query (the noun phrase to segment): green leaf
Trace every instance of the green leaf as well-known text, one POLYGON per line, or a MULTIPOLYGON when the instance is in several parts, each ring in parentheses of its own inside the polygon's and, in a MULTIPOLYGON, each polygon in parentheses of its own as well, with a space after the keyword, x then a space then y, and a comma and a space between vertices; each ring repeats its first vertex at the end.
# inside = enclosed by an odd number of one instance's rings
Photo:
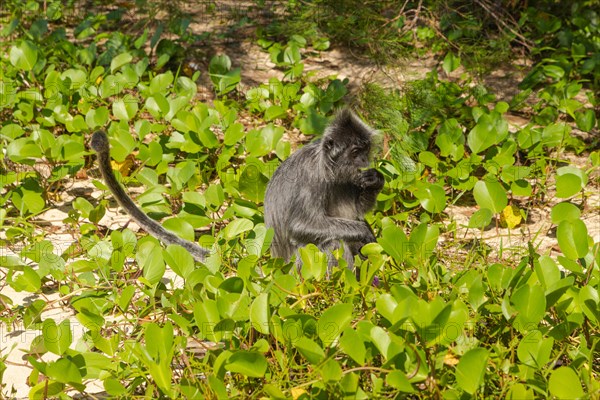
POLYGON ((164 277, 165 267, 162 254, 162 248, 154 242, 150 241, 146 241, 139 246, 136 256, 138 263, 143 269, 143 276, 147 279, 150 284, 156 284, 164 277))
POLYGON ((561 275, 560 271, 558 267, 553 259, 547 256, 540 256, 537 261, 534 268, 540 282, 546 290, 551 287, 555 284, 561 279, 561 275))
POLYGON ((6 149, 6 154, 9 159, 14 162, 20 162, 28 158, 40 158, 42 155, 42 151, 39 145, 32 140, 31 138, 27 137, 21 137, 9 143, 6 149))
POLYGON ((8 124, 4 126, 0 129, 0 137, 8 138, 10 142, 11 141, 17 138, 23 136, 25 132, 23 128, 17 124, 12 123, 14 124, 8 124))
POLYGON ((28 190, 24 188, 23 189, 15 190, 13 193, 12 200, 19 209, 22 215, 30 213, 32 214, 36 214, 40 212, 44 209, 45 203, 41 193, 38 192, 36 187, 34 190, 28 190), (16 198, 19 194, 21 195, 19 199, 16 198))
POLYGON ((85 120, 87 125, 91 129, 104 126, 108 120, 109 116, 109 112, 107 107, 102 106, 96 109, 92 108, 86 113, 85 120))
POLYGON ((422 207, 427 211, 431 213, 438 213, 442 212, 445 208, 447 199, 444 188, 440 185, 434 184, 426 184, 425 186, 417 188, 414 192, 414 194, 419 200, 422 207))
POLYGON ((471 228, 483 229, 491 223, 493 217, 493 213, 490 209, 486 208, 481 208, 473 213, 469 220, 468 227, 471 228))
POLYGON ((476 126, 472 128, 467 137, 467 144, 473 153, 479 153, 500 142, 508 136, 508 124, 497 111, 489 114, 482 114, 477 121, 476 126))
POLYGON ((127 392, 127 389, 121 384, 119 380, 114 378, 110 377, 105 379, 103 383, 105 389, 108 395, 116 397, 124 396, 127 392))
POLYGON ((524 384, 518 383, 513 385, 512 386, 507 395, 506 400, 534 400, 535 398, 532 390, 527 388, 524 384))
POLYGON ((224 237, 228 240, 239 237, 243 233, 251 230, 255 226, 251 220, 243 218, 238 218, 240 219, 235 219, 230 222, 223 230, 224 237))
POLYGON ((596 118, 595 113, 593 109, 585 109, 587 110, 575 113, 575 117, 576 123, 578 128, 585 132, 589 132, 593 129, 596 124, 596 118))
POLYGON ((357 364, 362 365, 365 363, 366 352, 366 348, 364 342, 359 335, 354 329, 350 328, 346 328, 343 333, 340 339, 339 345, 342 351, 354 360, 357 364))
MULTIPOLYGON (((79 366, 70 359, 63 358, 48 364, 46 371, 48 377, 59 382, 74 384, 81 384, 83 376, 79 366)), ((80 355, 76 357, 81 361, 83 365, 84 361, 82 356, 80 355)), ((80 366, 85 372, 85 365, 80 366)))
POLYGON ((579 208, 573 204, 569 202, 562 202, 552 207, 551 214, 551 219, 554 224, 558 224, 566 219, 571 221, 579 219, 581 215, 581 212, 579 208))
POLYGON ((254 202, 259 203, 263 201, 268 182, 268 178, 262 173, 259 166, 255 165, 249 164, 243 170, 239 180, 239 189, 245 198, 254 202))
POLYGON ((136 114, 138 110, 138 104, 136 100, 127 96, 123 99, 120 99, 113 102, 112 108, 113 114, 117 119, 127 121, 131 120, 136 114))
POLYGON ((44 345, 48 351, 60 356, 60 355, 64 354, 71 344, 72 340, 71 324, 68 319, 63 320, 59 325, 56 325, 55 321, 51 319, 47 319, 43 321, 42 330, 42 334, 44 341, 44 345))
POLYGON ((111 61, 110 67, 111 73, 113 73, 122 66, 129 63, 133 58, 133 57, 130 53, 126 52, 119 55, 113 58, 111 61))
POLYGON ((478 205, 482 208, 486 208, 497 214, 501 212, 505 208, 508 203, 506 192, 503 186, 498 181, 490 179, 482 180, 476 182, 473 190, 473 194, 478 205))
POLYGON ((245 134, 244 126, 241 124, 236 122, 236 123, 230 125, 227 129, 224 134, 224 144, 227 146, 232 146, 241 141, 245 134))
POLYGON ((313 244, 308 244, 308 245, 299 249, 300 256, 302 261, 302 266, 301 273, 304 279, 314 279, 319 280, 323 278, 327 270, 327 266, 328 262, 326 254, 322 252, 313 244))
POLYGON ((10 50, 10 61, 13 66, 19 69, 26 71, 32 70, 37 61, 38 57, 38 50, 36 46, 30 41, 25 40, 17 45, 13 45, 10 50))
POLYGON ((552 123, 543 128, 541 140, 543 145, 549 147, 554 147, 560 145, 565 137, 570 131, 570 127, 563 123, 552 123))
POLYGON ((554 342, 554 338, 543 338, 542 333, 537 329, 526 334, 524 338, 519 343, 517 350, 517 354, 521 363, 522 363, 536 369, 541 369, 549 362, 554 342))
POLYGON ((461 127, 456 119, 452 118, 443 122, 439 129, 439 132, 435 140, 436 145, 440 148, 440 154, 444 157, 451 156, 453 160, 458 160, 464 156, 464 148, 465 138, 463 132, 463 128, 461 127))
POLYGON ((120 94, 125 88, 124 80, 123 82, 124 77, 120 75, 119 76, 111 75, 107 75, 102 81, 99 86, 99 94, 103 99, 107 99, 112 96, 116 96, 120 94))
POLYGON ((406 252, 408 240, 403 230, 393 224, 389 224, 384 227, 381 236, 377 240, 387 254, 388 254, 398 263, 403 262, 406 256, 406 252))
MULTIPOLYGON (((570 271, 573 272, 578 275, 583 276, 584 272, 582 265, 578 262, 573 259, 568 258, 564 256, 563 256, 558 255, 557 258, 561 266, 570 271)), ((567 277, 570 278, 574 278, 572 275, 571 277, 567 277)))
POLYGON ((293 343, 294 347, 307 359, 310 363, 315 365, 320 363, 325 357, 325 353, 321 347, 317 343, 310 339, 304 336, 302 336, 293 343))
POLYGON ((144 333, 145 339, 145 352, 140 352, 140 359, 147 367, 150 374, 158 387, 166 393, 170 393, 172 376, 171 364, 173 356, 173 326, 171 322, 167 322, 162 328, 155 323, 146 324, 144 333))
POLYGON ((319 367, 319 371, 324 382, 339 382, 343 375, 342 369, 337 361, 333 359, 329 359, 319 367))
POLYGON ((212 209, 216 209, 220 208, 223 203, 225 199, 223 188, 220 184, 211 184, 204 193, 205 197, 212 209))
POLYGON ((31 400, 43 400, 47 399, 52 396, 57 395, 64 393, 65 388, 65 384, 58 382, 45 379, 31 388, 28 394, 28 398, 31 400))
POLYGON ((41 322, 41 316, 47 304, 47 303, 42 300, 38 299, 33 301, 32 303, 25 308, 25 312, 23 316, 23 323, 25 328, 28 329, 33 328, 36 324, 41 322))
POLYGON ((324 346, 328 347, 332 345, 333 342, 337 340, 342 331, 349 325, 352 320, 352 314, 353 308, 351 304, 341 303, 333 306, 324 311, 322 315, 317 322, 318 334, 324 346))
POLYGON ((259 332, 268 336, 269 332, 269 323, 270 317, 268 295, 267 293, 262 293, 254 299, 251 305, 250 310, 250 322, 253 328, 259 332))
POLYGON ((531 195, 533 191, 533 189, 531 185, 527 180, 523 179, 519 179, 514 181, 511 183, 511 190, 514 196, 525 196, 527 197, 531 195))
POLYGON ((73 202, 73 208, 81 212, 81 215, 85 218, 87 218, 94 208, 92 204, 86 199, 82 197, 77 197, 73 202))
POLYGON ((590 286, 584 286, 579 293, 579 301, 581 305, 582 309, 584 313, 593 324, 597 326, 600 321, 600 307, 599 309, 600 300, 598 292, 594 287, 590 286))
POLYGON ((160 93, 155 93, 155 94, 147 98, 144 104, 144 107, 154 118, 159 119, 166 115, 170 112, 170 104, 164 95, 160 93))
POLYGON ((325 37, 320 37, 313 40, 313 48, 318 51, 323 51, 328 49, 330 45, 330 40, 325 37))
MULTIPOLYGON (((224 54, 214 56, 210 61, 209 66, 209 73, 216 75, 220 75, 224 74, 231 69, 231 61, 229 57, 224 54)), ((214 83, 218 83, 219 78, 210 76, 214 83)))
POLYGON ((580 219, 573 220, 564 220, 559 223, 556 234, 559 246, 564 255, 571 260, 576 260, 586 256, 589 250, 588 239, 588 232, 585 223, 580 219))
POLYGON ((555 65, 545 65, 542 67, 546 76, 559 80, 563 77, 565 73, 564 69, 559 66, 555 65))
POLYGON ((572 196, 576 194, 583 189, 583 183, 580 177, 577 175, 569 173, 564 174, 556 176, 556 196, 560 198, 567 198, 572 196))
POLYGON ((167 92, 174 80, 174 76, 171 71, 167 71, 167 72, 157 75, 152 79, 150 83, 149 90, 151 95, 162 95, 167 92))
MULTIPOLYGON (((444 329, 445 325, 447 324, 452 311, 452 303, 447 303, 439 296, 428 302, 420 298, 415 304, 412 304, 414 308, 411 318, 419 330, 424 339, 431 343, 444 339, 448 336, 444 329)), ((411 302, 407 303, 411 305, 411 302)))
POLYGON ((179 236, 189 241, 195 242, 195 235, 193 226, 183 217, 173 217, 163 221, 163 227, 170 231, 175 233, 179 236))
POLYGON ((32 293, 36 292, 40 289, 41 285, 41 279, 35 270, 28 266, 24 264, 22 272, 17 272, 13 274, 12 280, 11 287, 17 291, 24 291, 32 293))
POLYGON ((151 357, 156 361, 169 363, 173 353, 173 326, 171 322, 168 322, 162 327, 155 323, 146 324, 144 333, 146 348, 151 357))
POLYGON ((237 85, 241 80, 241 68, 236 68, 226 73, 228 74, 222 76, 217 86, 218 92, 222 95, 226 94, 236 89, 237 85))
POLYGON ((275 119, 283 118, 287 116, 287 110, 284 108, 278 105, 272 105, 266 109, 264 116, 266 121, 271 121, 275 119))
POLYGON ((376 311, 380 314, 390 322, 393 323, 395 322, 394 317, 394 312, 398 305, 398 303, 394 297, 390 294, 386 293, 378 297, 376 301, 376 311))
POLYGON ((460 61, 461 63, 460 57, 451 52, 448 52, 444 58, 442 67, 446 73, 449 73, 455 70, 460 66, 460 61))
POLYGON ((585 394, 579 378, 574 370, 569 367, 563 367, 558 368, 551 373, 548 384, 549 393, 551 394, 559 399, 568 399, 583 398, 585 394))
POLYGON ((297 124, 302 133, 306 135, 312 135, 316 134, 323 133, 327 124, 328 119, 324 116, 317 112, 313 107, 309 107, 305 118, 300 119, 297 124))
POLYGON ((196 326, 199 328, 199 334, 200 338, 215 341, 221 341, 226 335, 224 332, 216 330, 216 326, 221 320, 216 301, 210 300, 206 300, 203 302, 197 302, 194 306, 194 317, 196 326))
POLYGON ((283 55, 283 59, 285 63, 290 64, 296 64, 300 62, 301 60, 300 48, 299 47, 295 42, 291 42, 285 49, 283 55))
POLYGON ((390 386, 403 392, 408 393, 414 393, 415 391, 410 382, 404 373, 404 372, 398 370, 394 370, 387 374, 386 379, 386 383, 390 386))
POLYGON ((379 351, 385 359, 389 359, 390 354, 389 350, 392 342, 390 336, 388 332, 382 328, 378 326, 373 326, 369 331, 369 337, 371 341, 379 351))
POLYGON ((436 225, 430 225, 426 223, 422 223, 412 230, 409 239, 409 248, 412 254, 419 259, 429 258, 435 249, 436 248, 439 236, 439 227, 436 225))
POLYGON ((283 136, 284 131, 281 127, 277 127, 272 124, 269 124, 261 129, 248 132, 246 140, 246 149, 250 155, 257 157, 264 156, 276 148, 277 144, 283 136))
MULTIPOLYGON (((503 166, 501 174, 502 181, 508 183, 520 180, 524 180, 524 179, 529 177, 531 172, 531 167, 510 165, 511 166, 503 166)), ((512 148, 508 153, 512 155, 514 148, 512 148)))
POLYGON ((91 331, 98 331, 104 326, 105 320, 96 310, 88 310, 87 308, 83 308, 76 316, 77 320, 87 329, 91 331))
POLYGON ((166 249, 163 253, 164 258, 167 263, 175 273, 185 279, 194 271, 194 260, 192 256, 186 249, 181 246, 177 245, 168 245, 166 249))
POLYGON ((226 55, 222 54, 213 57, 209 64, 209 75, 213 83, 216 87, 219 93, 222 95, 234 90, 241 79, 241 75, 240 68, 231 69, 231 59, 226 55))
POLYGON ((558 110, 564 112, 565 112, 571 117, 575 119, 575 112, 581 108, 582 108, 582 104, 578 101, 573 99, 562 99, 559 101, 559 105, 558 110))
POLYGON ((518 331, 522 333, 537 329, 538 325, 544 316, 546 308, 546 298, 543 288, 538 284, 531 286, 525 284, 515 291, 511 296, 510 300, 515 309, 518 313, 513 323, 513 325, 518 331))
POLYGON ((260 353, 248 351, 237 351, 231 355, 225 364, 225 369, 231 372, 241 374, 245 376, 257 378, 265 377, 264 376, 267 370, 268 364, 264 356, 260 353))
MULTIPOLYGON (((111 371, 115 370, 115 365, 112 359, 96 351, 86 351, 82 350, 82 352, 76 355, 71 358, 78 366, 84 378, 91 379, 99 379, 105 376, 106 371, 111 371), (83 359, 82 361, 79 357, 79 354, 83 359)), ((93 335, 96 333, 90 333, 93 335)))
POLYGON ((472 395, 477 391, 483 380, 485 374, 488 357, 488 350, 481 348, 475 348, 468 351, 461 357, 456 369, 455 375, 458 386, 468 393, 472 395))

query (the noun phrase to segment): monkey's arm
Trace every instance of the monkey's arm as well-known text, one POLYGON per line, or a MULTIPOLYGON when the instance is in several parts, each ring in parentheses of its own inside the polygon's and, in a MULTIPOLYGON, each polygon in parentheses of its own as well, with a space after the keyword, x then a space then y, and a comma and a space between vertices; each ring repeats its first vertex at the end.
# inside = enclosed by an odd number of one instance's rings
POLYGON ((292 223, 290 228, 293 239, 300 243, 319 243, 332 240, 343 240, 349 242, 362 242, 366 243, 375 241, 374 235, 369 225, 364 221, 353 220, 342 218, 336 218, 324 216, 312 221, 303 220, 292 223))
POLYGON ((362 172, 359 178, 358 185, 360 189, 359 195, 357 201, 357 208, 359 213, 363 215, 374 207, 377 196, 383 187, 385 182, 383 175, 378 171, 374 169, 369 169, 362 172))
POLYGON ((158 223, 146 215, 143 211, 139 209, 116 180, 110 164, 110 154, 108 137, 104 131, 98 131, 93 134, 90 144, 92 148, 97 152, 97 157, 100 171, 106 184, 121 207, 146 231, 166 244, 176 244, 181 246, 188 250, 196 261, 203 262, 205 258, 209 253, 209 250, 201 247, 195 243, 188 241, 165 229, 158 223))

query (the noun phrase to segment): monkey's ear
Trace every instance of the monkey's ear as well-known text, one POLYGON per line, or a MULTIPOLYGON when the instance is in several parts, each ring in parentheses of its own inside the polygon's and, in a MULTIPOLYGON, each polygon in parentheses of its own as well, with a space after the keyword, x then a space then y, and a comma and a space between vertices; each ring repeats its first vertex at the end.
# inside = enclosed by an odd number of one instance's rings
POLYGON ((342 148, 338 145, 336 144, 336 140, 331 136, 330 135, 326 135, 323 139, 323 143, 322 145, 325 152, 328 156, 330 159, 334 160, 339 156, 342 151, 342 148))

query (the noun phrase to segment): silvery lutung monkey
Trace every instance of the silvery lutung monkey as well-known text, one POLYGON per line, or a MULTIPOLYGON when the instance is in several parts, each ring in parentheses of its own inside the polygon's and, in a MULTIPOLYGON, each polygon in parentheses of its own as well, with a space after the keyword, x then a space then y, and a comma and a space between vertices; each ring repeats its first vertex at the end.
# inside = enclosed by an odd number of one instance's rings
MULTIPOLYGON (((266 225, 273 228, 275 233, 271 249, 272 255, 289 261, 301 246, 312 243, 330 256, 330 265, 336 264, 330 255, 333 250, 343 247, 345 259, 350 267, 363 244, 376 241, 372 229, 364 219, 364 214, 372 208, 385 182, 381 173, 374 169, 368 169, 374 132, 347 108, 338 113, 321 138, 303 147, 294 153, 277 168, 267 187, 264 204, 266 225)), ((164 228, 138 208, 117 181, 110 164, 110 153, 108 137, 104 131, 97 131, 92 135, 91 146, 97 153, 99 168, 106 184, 119 204, 140 227, 166 244, 177 244, 188 250, 197 262, 204 262, 210 250, 182 238, 164 228)))
POLYGON ((369 159, 374 131, 349 110, 343 109, 337 113, 333 121, 329 124, 321 138, 303 147, 294 153, 276 169, 267 187, 264 204, 265 223, 275 231, 270 254, 289 261, 299 248, 313 242, 321 251, 328 253, 330 267, 336 263, 330 252, 343 246, 345 259, 350 267, 363 245, 376 241, 372 230, 363 215, 375 205, 376 198, 384 184, 383 174, 374 169, 366 169, 370 163, 369 159))

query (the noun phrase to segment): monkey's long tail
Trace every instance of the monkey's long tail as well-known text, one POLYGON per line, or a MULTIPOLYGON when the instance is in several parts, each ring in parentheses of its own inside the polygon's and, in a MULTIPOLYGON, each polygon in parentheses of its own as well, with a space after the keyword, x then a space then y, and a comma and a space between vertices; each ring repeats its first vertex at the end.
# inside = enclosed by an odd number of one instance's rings
POLYGON ((108 137, 104 131, 96 131, 93 135, 90 143, 92 148, 96 151, 100 170, 105 182, 122 208, 145 230, 150 234, 158 238, 166 244, 176 244, 186 248, 197 262, 203 262, 209 253, 209 250, 200 246, 195 243, 188 241, 165 229, 158 223, 149 217, 140 209, 135 204, 117 181, 110 164, 110 153, 108 137))

